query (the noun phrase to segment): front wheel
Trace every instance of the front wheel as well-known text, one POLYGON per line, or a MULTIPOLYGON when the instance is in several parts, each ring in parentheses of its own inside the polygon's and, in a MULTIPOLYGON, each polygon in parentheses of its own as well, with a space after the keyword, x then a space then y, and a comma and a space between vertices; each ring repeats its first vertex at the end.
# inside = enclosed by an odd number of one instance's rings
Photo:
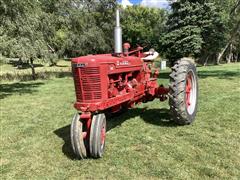
POLYGON ((106 118, 104 114, 102 113, 103 114, 98 114, 93 116, 92 121, 90 133, 90 137, 89 144, 90 155, 95 158, 99 158, 103 156, 105 146, 106 128, 106 118))
POLYGON ((73 118, 71 125, 70 134, 71 140, 71 144, 74 152, 77 156, 78 159, 83 159, 87 157, 86 142, 85 140, 84 142, 84 131, 83 124, 78 113, 76 113, 73 118))
POLYGON ((175 62, 174 66, 172 68, 172 72, 170 75, 169 95, 169 99, 170 111, 175 122, 180 125, 184 125, 191 124, 194 120, 197 112, 198 92, 198 81, 196 69, 195 65, 190 61, 186 58, 183 58, 175 62))

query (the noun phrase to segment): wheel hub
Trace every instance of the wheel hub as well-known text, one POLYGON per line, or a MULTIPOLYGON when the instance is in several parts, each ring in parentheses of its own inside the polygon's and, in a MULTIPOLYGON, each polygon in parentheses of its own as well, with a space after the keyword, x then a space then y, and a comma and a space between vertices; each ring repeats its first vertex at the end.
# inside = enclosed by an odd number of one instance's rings
POLYGON ((185 92, 185 100, 186 108, 189 114, 193 114, 194 110, 195 110, 196 102, 197 91, 196 82, 195 76, 194 76, 192 71, 189 71, 187 75, 186 81, 185 92))
POLYGON ((192 88, 192 79, 191 75, 188 75, 186 83, 186 104, 188 109, 191 104, 190 100, 190 96, 192 88))

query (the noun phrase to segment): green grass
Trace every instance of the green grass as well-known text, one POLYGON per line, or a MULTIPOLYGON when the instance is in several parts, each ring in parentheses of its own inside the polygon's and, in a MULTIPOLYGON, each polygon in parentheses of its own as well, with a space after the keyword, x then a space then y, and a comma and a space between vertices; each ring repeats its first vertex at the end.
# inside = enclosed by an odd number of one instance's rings
MULTIPOLYGON (((198 69, 200 78, 199 83, 200 87, 199 110, 195 122, 189 126, 177 126, 169 121, 168 102, 161 103, 157 100, 141 105, 117 117, 108 120, 107 142, 104 157, 100 159, 75 160, 71 149, 69 137, 69 126, 74 112, 73 104, 75 98, 72 78, 61 78, 42 81, 16 82, 1 84, 1 150, 0 154, 1 160, 1 174, 3 179, 69 179, 78 179, 82 178, 95 179, 220 179, 240 179, 240 137, 239 133, 240 121, 240 64, 231 64, 218 66, 202 67, 198 69)), ((164 71, 161 75, 160 83, 168 84, 168 71, 164 71)))

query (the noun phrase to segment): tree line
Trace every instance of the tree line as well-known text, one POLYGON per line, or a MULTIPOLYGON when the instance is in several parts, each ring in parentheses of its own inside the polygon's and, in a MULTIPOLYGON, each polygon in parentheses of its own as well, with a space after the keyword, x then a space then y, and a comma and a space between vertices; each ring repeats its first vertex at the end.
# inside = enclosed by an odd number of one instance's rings
POLYGON ((115 23, 115 8, 121 8, 121 22, 123 29, 123 41, 131 43, 133 47, 139 45, 149 48, 153 47, 160 52, 161 56, 172 61, 184 56, 190 56, 196 58, 199 64, 204 64, 213 63, 218 64, 222 61, 231 62, 236 61, 240 59, 240 0, 186 0, 170 1, 171 9, 169 10, 136 6, 129 7, 122 9, 115 0, 26 0, 22 1, 12 0, 0 0, 0 19, 1 23, 0 30, 0 55, 6 57, 11 57, 18 58, 22 61, 28 61, 34 69, 34 59, 39 58, 50 63, 50 65, 55 65, 57 60, 65 56, 71 57, 89 54, 105 53, 113 51, 113 30, 115 23))

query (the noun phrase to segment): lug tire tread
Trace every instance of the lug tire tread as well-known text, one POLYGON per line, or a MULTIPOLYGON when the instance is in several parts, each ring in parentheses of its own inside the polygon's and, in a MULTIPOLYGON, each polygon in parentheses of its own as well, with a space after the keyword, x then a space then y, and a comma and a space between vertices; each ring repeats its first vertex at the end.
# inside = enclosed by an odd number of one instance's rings
POLYGON ((170 75, 169 94, 169 98, 170 112, 175 123, 179 124, 180 125, 186 125, 190 124, 194 121, 196 113, 197 105, 197 99, 196 100, 196 104, 194 112, 192 115, 188 114, 187 109, 186 111, 185 96, 185 86, 187 74, 189 69, 191 69, 194 74, 196 78, 197 93, 197 97, 196 98, 198 98, 198 83, 195 65, 185 58, 183 58, 175 62, 174 66, 172 68, 172 72, 170 75))

